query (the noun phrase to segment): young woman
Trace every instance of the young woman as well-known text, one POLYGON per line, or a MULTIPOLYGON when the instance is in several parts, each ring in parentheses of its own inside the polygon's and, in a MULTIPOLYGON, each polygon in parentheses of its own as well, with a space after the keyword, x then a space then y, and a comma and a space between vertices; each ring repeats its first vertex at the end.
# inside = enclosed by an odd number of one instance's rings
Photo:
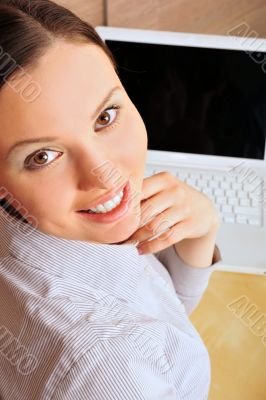
POLYGON ((215 243, 220 220, 215 206, 208 197, 166 172, 143 179, 147 149, 147 134, 143 120, 121 84, 113 57, 95 30, 68 10, 48 0, 0 0, 0 188, 1 207, 0 218, 0 400, 133 399, 196 400, 207 399, 210 385, 210 363, 207 350, 188 317, 199 302, 215 264, 222 258, 215 243))

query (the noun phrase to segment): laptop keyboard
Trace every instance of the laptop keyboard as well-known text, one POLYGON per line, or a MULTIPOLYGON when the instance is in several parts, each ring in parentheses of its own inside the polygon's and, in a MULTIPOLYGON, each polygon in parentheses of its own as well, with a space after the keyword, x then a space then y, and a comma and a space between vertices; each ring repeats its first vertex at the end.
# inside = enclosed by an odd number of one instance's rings
POLYGON ((172 167, 154 166, 148 165, 145 171, 145 178, 161 171, 168 171, 189 185, 206 194, 214 203, 220 214, 221 221, 225 223, 230 223, 247 224, 259 226, 263 226, 263 179, 258 176, 249 180, 243 176, 231 172, 203 171, 192 169, 176 168, 172 167))

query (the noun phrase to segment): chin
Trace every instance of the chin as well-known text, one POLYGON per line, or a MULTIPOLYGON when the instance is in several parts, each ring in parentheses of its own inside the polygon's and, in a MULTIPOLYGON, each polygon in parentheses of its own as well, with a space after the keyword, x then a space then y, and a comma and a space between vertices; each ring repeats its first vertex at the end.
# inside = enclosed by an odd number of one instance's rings
POLYGON ((137 217, 132 217, 130 218, 125 220, 124 225, 122 222, 121 225, 116 228, 110 230, 109 234, 105 232, 103 240, 101 241, 102 243, 117 244, 121 244, 126 241, 138 230, 140 223, 140 219, 137 217))

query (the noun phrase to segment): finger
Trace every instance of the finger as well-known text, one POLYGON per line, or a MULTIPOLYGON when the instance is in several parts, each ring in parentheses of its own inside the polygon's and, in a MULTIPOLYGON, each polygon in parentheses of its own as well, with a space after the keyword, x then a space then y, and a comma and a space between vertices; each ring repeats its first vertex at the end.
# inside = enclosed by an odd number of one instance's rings
POLYGON ((184 239, 188 236, 189 232, 189 227, 188 229, 187 221, 184 220, 179 222, 173 226, 166 232, 162 233, 161 235, 154 239, 143 242, 145 243, 140 243, 137 247, 138 251, 142 254, 155 253, 164 249, 184 239), (166 233, 166 238, 165 236, 166 233))
POLYGON ((172 206, 153 218, 150 222, 135 232, 131 239, 137 240, 141 242, 153 237, 159 233, 167 229, 186 218, 188 214, 188 211, 186 207, 174 207, 172 206))
POLYGON ((155 194, 159 192, 164 190, 167 187, 169 187, 169 183, 173 181, 176 185, 176 180, 177 178, 167 171, 163 171, 155 174, 151 176, 144 179, 142 185, 142 194, 141 199, 144 200, 149 198, 155 194))
POLYGON ((186 190, 182 187, 176 184, 164 191, 158 193, 145 201, 144 200, 144 204, 141 204, 141 214, 140 227, 146 224, 157 215, 161 213, 166 209, 175 206, 183 207, 186 202, 186 190))
POLYGON ((140 213, 140 228, 146 224, 152 219, 159 214, 161 214, 165 210, 173 206, 181 205, 183 198, 183 193, 179 193, 179 189, 177 188, 167 189, 156 194, 141 204, 140 213))

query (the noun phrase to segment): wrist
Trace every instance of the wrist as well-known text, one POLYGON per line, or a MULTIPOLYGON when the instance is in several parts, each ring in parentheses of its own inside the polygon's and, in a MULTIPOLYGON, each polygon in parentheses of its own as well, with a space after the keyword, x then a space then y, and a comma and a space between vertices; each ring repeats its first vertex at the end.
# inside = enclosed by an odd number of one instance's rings
POLYGON ((207 234, 203 236, 198 238, 188 239, 184 239, 179 242, 174 244, 175 251, 178 255, 183 261, 185 263, 192 267, 199 268, 205 268, 211 266, 213 262, 215 250, 216 241, 218 226, 213 226, 211 230, 207 234))

